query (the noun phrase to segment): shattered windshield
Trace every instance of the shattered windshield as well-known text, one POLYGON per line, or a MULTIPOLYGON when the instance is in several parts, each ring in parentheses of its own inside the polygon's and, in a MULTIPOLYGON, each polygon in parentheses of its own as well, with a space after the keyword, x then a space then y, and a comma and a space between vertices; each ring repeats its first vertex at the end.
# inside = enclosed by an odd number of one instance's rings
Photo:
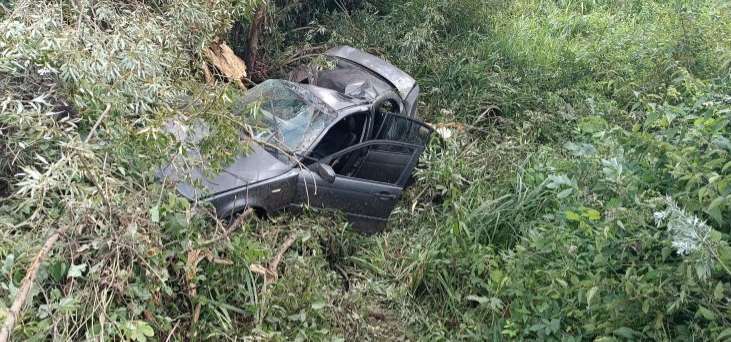
POLYGON ((248 91, 245 97, 235 105, 234 113, 245 116, 247 122, 252 127, 255 139, 274 145, 289 152, 296 153, 304 152, 331 123, 335 120, 336 116, 330 108, 306 89, 298 84, 282 80, 268 80, 248 91))

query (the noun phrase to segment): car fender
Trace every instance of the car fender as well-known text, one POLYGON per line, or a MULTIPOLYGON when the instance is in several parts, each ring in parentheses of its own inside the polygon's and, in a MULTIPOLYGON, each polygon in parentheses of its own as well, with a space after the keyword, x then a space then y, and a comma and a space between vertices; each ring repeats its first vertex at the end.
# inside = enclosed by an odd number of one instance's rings
POLYGON ((221 217, 229 217, 243 211, 248 208, 253 208, 261 212, 272 213, 289 206, 294 199, 296 194, 298 169, 294 169, 282 175, 265 181, 220 193, 205 200, 212 204, 216 210, 216 216, 221 217))

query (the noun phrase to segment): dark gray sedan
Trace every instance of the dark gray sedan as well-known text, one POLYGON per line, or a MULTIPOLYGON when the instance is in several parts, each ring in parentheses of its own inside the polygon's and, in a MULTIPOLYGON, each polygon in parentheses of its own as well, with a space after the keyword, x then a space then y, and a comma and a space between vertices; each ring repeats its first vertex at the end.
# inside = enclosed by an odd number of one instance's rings
POLYGON ((172 180, 181 194, 193 201, 207 201, 213 204, 219 217, 230 217, 251 207, 262 213, 269 213, 288 208, 306 205, 318 208, 341 210, 346 214, 353 227, 362 232, 371 233, 383 230, 391 213, 410 179, 414 168, 432 133, 431 127, 414 118, 419 88, 413 78, 384 60, 350 47, 338 47, 324 54, 330 66, 296 82, 281 80, 270 80, 253 87, 235 106, 235 113, 246 117, 251 124, 247 133, 253 142, 251 151, 239 157, 219 174, 210 177, 196 167, 184 169, 172 163, 162 170, 161 177, 172 180))

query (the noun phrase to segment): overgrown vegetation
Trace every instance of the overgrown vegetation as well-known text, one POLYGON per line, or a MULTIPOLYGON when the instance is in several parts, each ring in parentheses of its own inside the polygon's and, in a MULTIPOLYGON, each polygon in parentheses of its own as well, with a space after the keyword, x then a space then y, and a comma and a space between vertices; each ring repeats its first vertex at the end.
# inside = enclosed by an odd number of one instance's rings
MULTIPOLYGON (((43 266, 33 296, 13 334, 17 340, 103 337, 136 340, 194 337, 200 339, 251 337, 266 339, 548 339, 553 340, 622 339, 725 340, 731 338, 731 77, 731 6, 720 0, 690 1, 542 1, 273 1, 262 45, 269 77, 279 76, 314 53, 336 44, 349 44, 380 54, 416 77, 423 90, 419 115, 429 121, 464 125, 465 131, 446 143, 431 146, 411 188, 394 215, 390 232, 368 237, 355 234, 339 218, 309 213, 251 221, 230 235, 201 207, 188 203, 154 181, 155 166, 181 147, 161 130, 164 120, 207 120, 216 134, 207 142, 209 158, 226 161, 240 146, 227 115, 228 102, 240 91, 225 85, 203 87, 199 51, 216 36, 225 36, 236 19, 246 23, 258 1, 152 1, 135 4, 111 0, 63 2, 42 7, 23 2, 5 6, 0 27, 0 223, 0 308, 8 307, 29 264, 48 234, 62 225, 71 227, 43 266), (269 261, 290 233, 298 237, 280 265, 280 278, 269 287, 249 266, 269 261)), ((236 34, 229 34, 232 46, 241 46, 236 34)))

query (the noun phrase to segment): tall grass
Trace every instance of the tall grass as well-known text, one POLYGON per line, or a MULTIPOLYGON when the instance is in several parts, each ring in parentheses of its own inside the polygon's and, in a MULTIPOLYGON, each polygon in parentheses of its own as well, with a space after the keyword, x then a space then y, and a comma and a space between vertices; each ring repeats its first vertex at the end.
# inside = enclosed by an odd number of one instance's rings
POLYGON ((430 152, 413 193, 396 217, 404 228, 367 245, 355 260, 373 270, 374 277, 387 279, 394 289, 409 289, 405 300, 393 300, 405 317, 416 314, 413 324, 423 337, 531 339, 639 338, 668 339, 728 337, 726 304, 729 276, 723 269, 728 260, 727 210, 728 181, 728 151, 718 150, 704 160, 698 155, 729 128, 723 99, 728 76, 731 24, 728 5, 720 1, 461 1, 422 0, 374 5, 349 14, 335 13, 319 19, 327 34, 309 41, 349 44, 377 51, 416 76, 424 92, 419 115, 431 121, 461 122, 470 126, 466 137, 430 152), (716 226, 714 261, 700 254, 683 257, 675 256, 663 227, 652 225, 653 210, 663 207, 655 198, 667 195, 675 197, 694 214, 716 226), (499 116, 484 120, 484 112, 493 105, 500 108, 499 116), (712 281, 694 276, 693 268, 713 274, 712 281), (702 125, 699 116, 712 121, 702 125))

